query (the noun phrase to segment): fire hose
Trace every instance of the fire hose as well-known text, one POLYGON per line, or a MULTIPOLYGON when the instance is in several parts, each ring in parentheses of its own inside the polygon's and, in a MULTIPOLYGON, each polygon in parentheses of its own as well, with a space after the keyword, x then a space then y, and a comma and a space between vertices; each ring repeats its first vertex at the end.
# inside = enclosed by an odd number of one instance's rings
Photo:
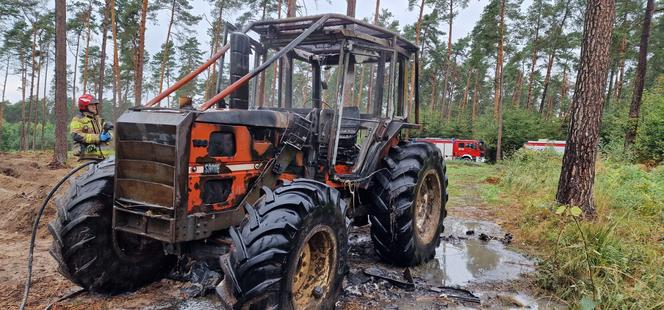
POLYGON ((85 167, 98 162, 96 161, 90 161, 80 165, 73 169, 66 175, 62 178, 59 181, 51 190, 46 197, 37 213, 32 229, 30 243, 29 247, 28 264, 28 270, 27 277, 24 290, 22 302, 20 306, 20 310, 23 310, 27 304, 30 289, 31 285, 32 271, 32 267, 34 250, 36 235, 41 217, 48 203, 53 196, 64 182, 77 172, 85 167))

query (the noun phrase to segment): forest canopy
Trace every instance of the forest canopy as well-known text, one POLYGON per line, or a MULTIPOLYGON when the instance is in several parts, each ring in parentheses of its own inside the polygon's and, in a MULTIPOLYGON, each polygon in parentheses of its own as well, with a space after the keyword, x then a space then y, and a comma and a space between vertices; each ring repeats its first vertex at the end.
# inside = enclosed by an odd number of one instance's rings
MULTIPOLYGON (((502 108, 501 148, 505 155, 511 154, 529 139, 565 139, 581 47, 585 1, 576 0, 488 1, 472 30, 457 40, 452 40, 459 12, 467 8, 468 0, 410 0, 410 9, 420 15, 411 25, 395 19, 393 12, 377 8, 375 16, 358 17, 396 31, 421 47, 420 95, 423 130, 412 133, 418 136, 484 139, 495 157, 499 127, 496 117, 498 99, 502 108)), ((211 0, 204 3, 209 6, 208 14, 198 17, 188 1, 149 1, 145 27, 158 27, 167 33, 159 50, 145 51, 140 66, 137 62, 140 39, 143 1, 133 0, 89 1, 67 1, 68 103, 70 116, 76 112, 72 103, 85 91, 103 100, 102 116, 111 121, 127 108, 152 97, 198 66, 223 45, 222 30, 229 25, 239 26, 253 20, 272 19, 286 16, 287 4, 274 0, 211 0), (198 37, 193 29, 207 27, 207 38, 198 37), (157 16, 167 16, 168 20, 157 20, 157 16)), ((4 76, 1 111, 0 150, 50 149, 54 142, 54 88, 53 81, 54 47, 54 15, 47 1, 4 1, 0 6, 1 24, 0 71, 4 76), (6 101, 7 76, 19 79, 20 101, 6 101)), ((646 1, 619 1, 616 7, 610 51, 610 67, 605 90, 604 113, 601 130, 600 148, 605 155, 631 160, 660 162, 663 158, 661 114, 664 71, 664 15, 655 11, 650 28, 648 59, 644 81, 643 110, 634 143, 625 148, 625 135, 631 126, 629 114, 634 88, 646 1)), ((210 98, 214 93, 218 73, 214 67, 163 101, 164 106, 175 106, 179 96, 193 97, 195 102, 210 98)), ((366 94, 371 92, 372 68, 356 65, 353 104, 366 108, 366 94)), ((304 105, 310 92, 308 70, 296 62, 294 104, 304 105)), ((268 102, 275 104, 274 71, 268 69, 265 95, 268 102)), ((335 83, 336 71, 323 73, 329 85, 335 83)), ((305 14, 304 3, 298 3, 296 15, 305 14)), ((224 71, 222 84, 227 83, 227 75, 224 71)), ((332 93, 324 94, 329 102, 332 93)))

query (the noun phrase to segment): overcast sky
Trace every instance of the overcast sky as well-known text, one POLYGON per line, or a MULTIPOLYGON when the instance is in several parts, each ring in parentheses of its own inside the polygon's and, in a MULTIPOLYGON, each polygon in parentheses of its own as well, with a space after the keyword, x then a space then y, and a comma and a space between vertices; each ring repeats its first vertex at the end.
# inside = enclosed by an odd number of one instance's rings
MULTIPOLYGON (((488 0, 470 0, 468 7, 460 12, 454 23, 453 36, 454 41, 468 34, 479 17, 488 0)), ((167 11, 161 11, 158 15, 156 20, 157 24, 149 23, 146 32, 146 49, 150 55, 154 54, 164 42, 169 15, 167 11)), ((328 13, 346 13, 346 0, 298 0, 298 4, 302 7, 302 14, 309 15, 328 13)), ((207 32, 209 25, 205 17, 209 20, 210 5, 207 0, 197 0, 191 1, 194 8, 194 14, 204 17, 199 24, 195 27, 202 50, 206 51, 205 55, 209 57, 209 43, 210 39, 207 32)), ((401 26, 414 23, 418 16, 418 10, 408 11, 408 0, 381 0, 381 9, 387 9, 394 14, 394 18, 399 21, 401 26)), ((20 82, 20 75, 13 75, 8 78, 6 94, 6 101, 15 102, 21 99, 20 82)), ((365 18, 373 19, 375 0, 357 0, 356 17, 360 19, 365 18)), ((241 11, 225 13, 224 19, 234 21, 241 11)), ((97 36, 92 44, 100 45, 101 39, 97 36)), ((73 56, 68 52, 68 63, 73 64, 73 56)), ((112 44, 108 44, 108 56, 112 54, 112 44)), ((49 69, 49 81, 53 75, 53 65, 49 69)), ((447 24, 441 24, 442 30, 447 32, 447 24)), ((53 8, 54 2, 49 0, 49 7, 53 8)), ((110 56, 106 63, 110 65, 110 56)), ((80 80, 80 74, 76 78, 80 80)), ((80 89, 80 83, 76 82, 80 89)))

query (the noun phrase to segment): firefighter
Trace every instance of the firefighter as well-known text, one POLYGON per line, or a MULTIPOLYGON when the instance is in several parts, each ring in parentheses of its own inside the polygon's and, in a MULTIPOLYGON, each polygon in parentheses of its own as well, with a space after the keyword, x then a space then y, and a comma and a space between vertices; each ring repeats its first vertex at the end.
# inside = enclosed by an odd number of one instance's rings
POLYGON ((72 120, 70 124, 70 130, 74 144, 74 154, 81 159, 103 159, 104 157, 101 151, 100 145, 108 143, 112 138, 110 131, 112 125, 103 121, 98 114, 98 107, 99 101, 89 94, 83 94, 78 100, 78 106, 79 112, 72 120))

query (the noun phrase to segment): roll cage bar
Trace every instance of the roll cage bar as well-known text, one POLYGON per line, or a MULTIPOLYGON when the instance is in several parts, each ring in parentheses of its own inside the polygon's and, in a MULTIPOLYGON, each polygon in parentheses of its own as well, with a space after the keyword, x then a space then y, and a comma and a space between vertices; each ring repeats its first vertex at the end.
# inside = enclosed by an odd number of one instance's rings
MULTIPOLYGON (((264 21, 255 21, 244 27, 241 32, 245 34, 252 31, 260 36, 260 42, 250 39, 255 53, 253 70, 249 72, 222 90, 219 82, 217 86, 217 94, 205 102, 199 109, 206 110, 222 100, 262 72, 276 61, 286 57, 292 63, 293 58, 310 62, 312 66, 314 85, 312 91, 314 107, 320 107, 320 66, 336 64, 346 69, 356 54, 369 54, 365 62, 390 63, 389 81, 394 81, 396 70, 401 74, 406 74, 405 60, 414 55, 416 63, 419 59, 418 47, 392 31, 340 14, 325 14, 319 15, 264 21), (275 53, 268 58, 267 49, 276 49, 275 53), (353 57, 348 51, 352 49, 353 57), (261 58, 265 61, 260 63, 261 58)), ((215 63, 221 58, 220 69, 223 65, 223 56, 230 48, 231 44, 227 43, 201 66, 149 101, 145 106, 152 107, 194 78, 215 63)), ((390 83, 388 101, 388 114, 396 112, 403 115, 406 120, 409 111, 403 107, 403 94, 405 85, 397 85, 400 102, 390 111, 395 83, 390 83)), ((415 121, 419 124, 419 89, 418 84, 419 66, 415 66, 415 121)), ((280 105, 290 109, 291 95, 286 96, 285 100, 281 99, 282 91, 279 87, 280 105)), ((377 111, 382 104, 377 96, 373 104, 374 115, 378 116, 377 111)), ((292 92, 292 85, 286 85, 283 89, 292 92)), ((343 92, 336 105, 342 105, 343 92)), ((289 74, 286 74, 286 83, 290 84, 289 74)), ((345 70, 341 70, 341 76, 345 75, 345 70)), ((256 96, 256 87, 254 87, 254 99, 256 96)), ((376 91, 382 91, 382 87, 378 87, 376 91)), ((380 64, 378 70, 384 69, 380 64)), ((279 78, 280 85, 284 82, 279 78)), ((292 65, 290 74, 292 78, 292 65)))

